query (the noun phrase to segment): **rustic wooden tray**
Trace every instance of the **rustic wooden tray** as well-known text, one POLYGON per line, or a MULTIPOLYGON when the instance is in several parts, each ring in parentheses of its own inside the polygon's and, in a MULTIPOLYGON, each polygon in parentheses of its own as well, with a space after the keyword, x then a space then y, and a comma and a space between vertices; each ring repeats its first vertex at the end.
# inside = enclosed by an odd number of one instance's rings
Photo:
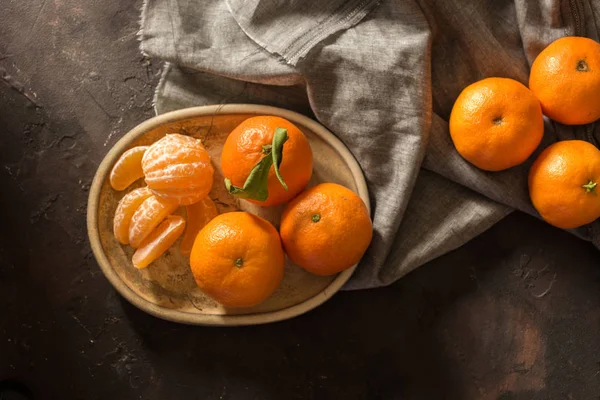
MULTIPOLYGON (((356 266, 334 276, 320 277, 308 273, 287 260, 284 279, 276 292, 265 302, 252 308, 230 309, 223 307, 202 293, 195 283, 189 267, 189 260, 179 253, 177 244, 158 260, 142 271, 132 267, 131 258, 134 250, 117 242, 112 231, 113 215, 119 201, 129 190, 144 184, 142 179, 127 190, 120 192, 113 190, 108 182, 110 170, 122 153, 133 146, 150 144, 168 133, 182 133, 201 139, 212 158, 215 169, 215 183, 210 195, 220 212, 243 210, 262 216, 278 227, 282 207, 263 208, 230 196, 225 189, 220 168, 220 155, 223 143, 231 130, 244 120, 255 115, 273 115, 285 118, 297 125, 307 136, 314 154, 314 167, 311 185, 327 181, 341 184, 358 193, 369 209, 368 191, 361 169, 349 150, 328 130, 313 120, 291 111, 260 105, 206 106, 183 109, 158 116, 142 123, 126 134, 108 153, 98 168, 90 189, 87 218, 88 232, 92 250, 103 272, 111 283, 126 299, 139 308, 155 316, 180 323, 203 325, 249 325, 273 322, 297 316, 320 305, 337 292, 350 277, 356 266)), ((181 207, 177 213, 186 213, 181 207)))

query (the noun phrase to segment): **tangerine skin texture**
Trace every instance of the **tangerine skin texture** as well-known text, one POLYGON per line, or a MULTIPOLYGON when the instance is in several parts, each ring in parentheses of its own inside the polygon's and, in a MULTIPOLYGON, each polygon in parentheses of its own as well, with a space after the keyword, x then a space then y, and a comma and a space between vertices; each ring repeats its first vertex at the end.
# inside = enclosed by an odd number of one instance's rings
POLYGON ((349 268, 358 263, 367 249, 371 241, 373 232, 371 220, 367 209, 361 198, 350 190, 340 185, 331 183, 324 183, 308 189, 291 201, 284 210, 281 221, 280 232, 285 251, 288 256, 295 264, 316 275, 324 276, 334 274, 349 268), (312 217, 319 215, 319 219, 316 223, 312 217))
POLYGON ((488 171, 500 171, 522 163, 531 155, 541 142, 544 128, 542 110, 539 102, 530 90, 517 81, 506 78, 487 78, 470 85, 463 90, 457 99, 452 110, 449 123, 450 135, 459 154, 478 168, 488 171))
POLYGON ((277 231, 269 222, 257 216, 244 212, 232 212, 219 215, 213 219, 198 233, 191 252, 190 265, 196 282, 202 291, 226 307, 251 307, 264 301, 276 290, 283 278, 284 272, 285 257, 277 231), (236 266, 236 260, 241 260, 242 266, 236 266))
POLYGON ((564 124, 575 125, 590 123, 600 118, 600 44, 591 39, 582 37, 564 37, 553 42, 538 55, 532 64, 529 81, 529 87, 540 101, 545 115, 554 120, 564 124))
POLYGON ((283 158, 280 167, 280 172, 288 187, 287 192, 278 180, 273 167, 269 170, 268 183, 269 197, 263 202, 247 200, 263 206, 270 206, 285 203, 294 197, 307 186, 312 174, 313 162, 312 150, 304 134, 292 123, 280 117, 268 116, 259 116, 247 119, 234 129, 227 138, 221 156, 221 164, 224 176, 230 179, 233 185, 242 187, 254 166, 264 157, 263 146, 272 144, 275 128, 287 128, 288 139, 283 146, 283 158))
POLYGON ((206 197, 212 188, 214 171, 209 154, 203 146, 200 140, 188 136, 177 134, 168 134, 151 145, 145 153, 142 160, 142 166, 146 183, 156 196, 160 197, 162 201, 182 205, 192 204, 206 197))
POLYGON ((600 184, 600 151, 590 143, 578 140, 570 140, 555 143, 544 150, 535 161, 530 170, 528 182, 531 201, 544 220, 557 227, 565 229, 572 229, 592 222, 600 216, 600 197, 598 193, 599 187, 588 194, 583 186, 592 181, 600 184))

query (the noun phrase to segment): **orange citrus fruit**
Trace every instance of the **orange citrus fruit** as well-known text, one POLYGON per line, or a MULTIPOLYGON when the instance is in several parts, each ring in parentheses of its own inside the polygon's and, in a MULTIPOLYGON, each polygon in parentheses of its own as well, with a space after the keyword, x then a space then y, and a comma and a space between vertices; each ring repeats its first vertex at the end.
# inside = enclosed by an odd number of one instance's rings
POLYGON ((191 251, 195 239, 198 233, 207 223, 218 215, 217 209, 213 201, 209 197, 205 197, 204 199, 191 205, 186 206, 187 221, 185 232, 180 244, 180 252, 185 255, 189 255, 191 251))
POLYGON ((600 217, 600 200, 598 183, 600 183, 600 151, 590 143, 578 140, 569 140, 555 143, 544 150, 535 161, 531 168, 529 175, 529 190, 531 201, 544 220, 557 227, 565 229, 575 228, 591 222, 600 217))
POLYGON ((145 268, 163 254, 174 244, 177 239, 183 232, 186 224, 184 219, 179 216, 167 216, 165 220, 160 223, 140 245, 137 249, 132 258, 133 266, 139 269, 145 268))
POLYGON ((148 147, 149 146, 137 146, 126 151, 117 161, 111 172, 109 180, 113 189, 120 191, 125 189, 137 180, 143 177, 144 175, 142 168, 142 159, 144 154, 148 147))
POLYGON ((308 189, 300 194, 288 204, 283 213, 280 228, 280 232, 285 251, 290 259, 299 266, 316 275, 331 275, 351 267, 359 262, 371 242, 373 231, 368 210, 361 198, 350 190, 340 185, 331 183, 323 183, 308 189))
POLYGON ((146 183, 156 196, 165 202, 170 202, 182 205, 192 204, 207 196, 212 187, 214 171, 210 157, 200 140, 191 137, 178 134, 167 134, 166 136, 152 144, 143 156, 142 165, 146 183))
POLYGON ((230 180, 234 186, 243 187, 253 168, 270 152, 276 128, 286 129, 288 138, 283 147, 281 164, 279 168, 281 175, 287 186, 287 191, 283 186, 276 175, 274 168, 269 169, 267 181, 268 195, 265 201, 247 200, 265 206, 277 205, 287 202, 306 187, 311 177, 313 164, 313 157, 311 148, 304 134, 295 125, 283 118, 272 116, 257 116, 245 120, 230 133, 223 147, 221 158, 221 164, 224 176, 230 180))
POLYGON ((226 307, 249 307, 260 303, 268 298, 278 287, 283 277, 285 258, 277 231, 269 222, 257 216, 244 212, 232 212, 219 215, 213 219, 198 233, 191 252, 190 263, 194 277, 201 290, 226 307))
POLYGON ((543 118, 540 103, 528 88, 516 81, 506 78, 487 78, 471 84, 461 92, 454 105, 450 117, 449 126, 451 137, 459 154, 478 168, 489 171, 497 171, 506 169, 524 162, 538 146, 543 136, 543 118))
POLYGON ((144 240, 163 220, 177 209, 177 204, 163 202, 153 195, 144 200, 140 206, 136 210, 131 218, 131 221, 129 229, 129 242, 132 247, 138 248, 144 240))
POLYGON ((116 210, 113 222, 113 229, 115 236, 120 243, 125 245, 129 243, 129 229, 132 218, 135 212, 142 203, 152 195, 151 191, 146 187, 142 188, 136 189, 125 195, 120 201, 116 210))
POLYGON ((573 125, 590 123, 600 118, 600 44, 591 39, 582 37, 564 37, 553 42, 538 55, 532 64, 529 82, 529 87, 541 103, 544 114, 550 118, 564 124, 573 125))

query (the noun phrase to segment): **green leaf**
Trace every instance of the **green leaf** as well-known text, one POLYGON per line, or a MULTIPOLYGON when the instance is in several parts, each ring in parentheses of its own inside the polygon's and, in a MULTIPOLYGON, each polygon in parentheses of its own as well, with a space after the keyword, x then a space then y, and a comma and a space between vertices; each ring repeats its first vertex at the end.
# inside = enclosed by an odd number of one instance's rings
POLYGON ((228 189, 229 193, 237 197, 245 199, 251 199, 259 201, 265 201, 268 196, 268 188, 267 183, 269 170, 273 162, 272 156, 270 154, 264 157, 251 171, 245 183, 243 188, 232 185, 230 180, 226 178, 225 181, 226 188, 228 189))
POLYGON ((272 151, 273 165, 276 175, 281 184, 287 192, 288 188, 280 173, 279 167, 283 159, 283 147, 284 143, 288 140, 287 130, 283 128, 276 128, 273 139, 272 151))
POLYGON ((288 189, 280 173, 279 168, 283 158, 283 145, 288 139, 287 130, 282 128, 276 128, 273 139, 272 145, 263 146, 264 157, 253 167, 242 188, 234 186, 229 179, 225 178, 225 184, 229 193, 237 197, 245 199, 250 199, 258 201, 265 201, 268 197, 268 177, 271 166, 274 166, 275 172, 278 179, 284 188, 288 189))

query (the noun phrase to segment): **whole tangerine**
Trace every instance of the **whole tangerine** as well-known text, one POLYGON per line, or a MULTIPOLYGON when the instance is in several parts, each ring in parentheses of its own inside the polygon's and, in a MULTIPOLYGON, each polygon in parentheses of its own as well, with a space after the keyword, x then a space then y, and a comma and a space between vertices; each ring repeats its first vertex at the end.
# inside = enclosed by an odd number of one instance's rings
POLYGON ((540 103, 529 89, 515 80, 506 78, 487 78, 471 84, 460 93, 453 107, 449 122, 450 135, 459 154, 478 168, 488 171, 504 170, 524 162, 540 144, 543 136, 543 118, 540 103))
POLYGON ((270 156, 275 133, 278 128, 287 130, 287 139, 283 145, 282 160, 279 169, 282 178, 287 186, 287 191, 277 176, 274 166, 269 168, 267 180, 268 197, 263 201, 248 196, 247 200, 263 206, 270 206, 285 203, 294 197, 307 186, 312 174, 313 162, 312 150, 307 139, 300 129, 286 119, 273 116, 259 116, 246 119, 230 133, 224 145, 221 156, 221 165, 224 176, 235 186, 243 187, 252 171, 263 158, 270 156))
POLYGON ((259 217, 246 212, 231 212, 219 215, 212 219, 197 235, 190 256, 190 265, 196 282, 202 291, 226 307, 251 307, 264 301, 277 289, 284 275, 285 257, 277 231, 270 223, 259 217))
POLYGON ((600 44, 591 39, 582 37, 564 37, 555 41, 545 48, 536 58, 532 64, 529 81, 529 87, 541 103, 544 114, 554 120, 567 125, 576 125, 590 123, 600 118, 600 44))
POLYGON ((535 161, 530 169, 528 181, 530 198, 534 206, 545 221, 557 227, 565 229, 575 228, 589 223, 600 217, 600 198, 597 186, 600 181, 600 151, 593 145, 587 142, 579 140, 568 140, 555 143, 544 150, 535 161))
POLYGON ((360 197, 350 190, 340 185, 332 183, 323 183, 305 190, 286 206, 281 219, 280 232, 285 251, 289 258, 297 265, 314 274, 323 276, 334 274, 351 267, 359 262, 370 244, 373 233, 372 223, 366 206, 360 197))

